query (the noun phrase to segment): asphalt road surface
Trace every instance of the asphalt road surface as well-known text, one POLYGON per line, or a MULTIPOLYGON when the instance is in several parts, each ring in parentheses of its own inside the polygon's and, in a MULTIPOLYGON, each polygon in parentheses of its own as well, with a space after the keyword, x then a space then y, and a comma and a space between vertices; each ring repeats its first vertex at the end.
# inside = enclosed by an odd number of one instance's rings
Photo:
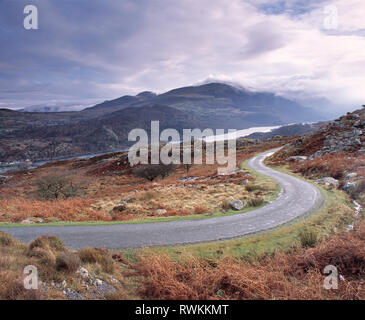
POLYGON ((64 241, 67 246, 72 249, 78 249, 86 247, 121 248, 132 248, 148 246, 178 245, 229 239, 240 237, 267 231, 302 216, 306 215, 320 207, 322 200, 321 193, 316 187, 309 183, 289 175, 274 170, 265 166, 262 161, 273 152, 265 152, 250 159, 247 164, 256 171, 274 179, 281 185, 282 190, 278 198, 264 207, 245 213, 206 219, 137 224, 104 225, 96 226, 76 226, 50 227, 44 226, 40 227, 8 228, 0 228, 0 229, 9 233, 19 240, 28 243, 35 238, 42 235, 55 235, 64 241))

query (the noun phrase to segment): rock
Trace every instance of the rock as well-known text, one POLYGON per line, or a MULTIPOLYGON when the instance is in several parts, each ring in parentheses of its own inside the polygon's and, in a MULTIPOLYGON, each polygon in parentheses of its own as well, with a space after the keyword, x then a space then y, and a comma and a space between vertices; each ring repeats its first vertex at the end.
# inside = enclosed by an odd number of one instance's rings
POLYGON ((347 117, 347 119, 352 120, 360 119, 358 118, 361 117, 357 114, 348 114, 347 117))
POLYGON ((195 177, 189 176, 187 177, 183 177, 178 179, 178 181, 183 182, 191 181, 195 181, 195 180, 199 179, 199 177, 195 177))
POLYGON ((345 178, 346 180, 350 180, 356 177, 357 177, 357 173, 351 173, 347 174, 345 178))
POLYGON ((63 294, 65 295, 67 299, 74 300, 81 300, 85 298, 81 295, 81 294, 76 291, 69 289, 71 288, 66 288, 68 289, 63 290, 63 294))
POLYGON ((362 146, 362 144, 360 140, 360 138, 359 140, 358 138, 354 140, 354 144, 357 146, 362 146))
POLYGON ((42 290, 47 291, 45 292, 49 291, 49 289, 45 282, 39 281, 38 284, 41 289, 42 290))
POLYGON ((331 177, 326 177, 315 181, 316 184, 322 184, 326 186, 333 186, 334 188, 338 188, 339 184, 339 181, 331 177))
POLYGON ((165 209, 158 209, 154 211, 154 214, 158 215, 162 215, 167 213, 167 210, 165 209))
POLYGON ((299 161, 303 161, 308 159, 308 157, 306 156, 292 156, 288 158, 289 162, 290 160, 299 161))
POLYGON ((111 282, 115 284, 120 284, 120 281, 111 276, 110 279, 111 282))
POLYGON ((67 283, 66 280, 63 280, 61 284, 62 289, 63 288, 66 288, 67 287, 67 283))
POLYGON ((97 286, 101 286, 103 283, 103 281, 99 279, 95 279, 95 285, 97 286))
POLYGON ((77 271, 76 273, 80 275, 83 279, 87 279, 89 277, 89 273, 88 270, 82 267, 80 267, 77 271))
POLYGON ((232 209, 238 211, 243 209, 243 205, 244 206, 242 201, 240 200, 234 200, 230 202, 230 205, 232 209))
POLYGON ((365 149, 360 149, 358 152, 365 156, 365 149))
POLYGON ((34 222, 28 219, 24 219, 26 220, 21 221, 21 224, 34 224, 34 222))
POLYGON ((356 182, 346 182, 344 186, 341 188, 347 193, 349 193, 356 188, 357 184, 356 182))

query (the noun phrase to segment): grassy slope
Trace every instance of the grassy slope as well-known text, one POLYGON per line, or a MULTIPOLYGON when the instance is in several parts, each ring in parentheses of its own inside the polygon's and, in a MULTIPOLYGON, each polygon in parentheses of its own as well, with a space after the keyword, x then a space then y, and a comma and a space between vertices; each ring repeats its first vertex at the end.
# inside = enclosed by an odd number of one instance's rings
MULTIPOLYGON (((104 222, 106 221, 74 222, 66 222, 62 221, 58 222, 44 223, 30 224, 30 225, 18 223, 0 223, 0 227, 38 227, 47 226, 45 227, 56 226, 60 227, 63 226, 81 226, 106 225, 129 224, 151 223, 158 222, 165 222, 183 220, 194 220, 211 218, 216 217, 233 215, 235 214, 248 212, 259 208, 264 206, 267 203, 263 203, 262 205, 254 207, 247 207, 240 211, 235 211, 231 210, 223 212, 204 214, 198 214, 186 216, 158 217, 143 219, 122 221, 104 222)), ((279 185, 272 179, 263 175, 262 175, 251 169, 246 165, 246 161, 241 164, 241 167, 250 173, 255 179, 255 183, 264 184, 274 190, 270 196, 265 201, 271 201, 275 200, 278 196, 280 191, 279 185)))

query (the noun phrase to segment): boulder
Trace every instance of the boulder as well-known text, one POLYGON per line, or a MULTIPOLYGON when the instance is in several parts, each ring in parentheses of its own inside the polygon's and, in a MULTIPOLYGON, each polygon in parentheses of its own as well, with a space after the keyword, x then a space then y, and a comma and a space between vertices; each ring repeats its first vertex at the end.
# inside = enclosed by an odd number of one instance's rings
POLYGON ((357 173, 351 173, 347 174, 345 178, 346 180, 350 180, 356 177, 357 177, 357 173))
POLYGON ((242 201, 240 200, 234 200, 230 202, 230 205, 232 209, 237 211, 242 210, 244 206, 242 201))
POLYGON ((76 273, 80 275, 83 279, 87 279, 89 278, 89 274, 88 270, 82 267, 80 267, 77 271, 76 273))
POLYGON ((356 188, 357 184, 356 182, 346 182, 344 186, 341 188, 347 193, 349 193, 356 188))
POLYGON ((361 125, 361 121, 359 120, 357 120, 354 124, 353 126, 356 127, 360 127, 361 125))
POLYGON ((97 286, 101 286, 103 283, 103 281, 99 279, 95 279, 95 285, 97 286))
POLYGON ((334 188, 338 188, 339 184, 339 181, 331 177, 326 177, 315 181, 316 184, 321 184, 327 186, 333 186, 334 188))
POLYGON ((308 157, 306 156, 292 156, 288 158, 289 162, 290 160, 299 161, 303 161, 308 159, 308 157))
POLYGON ((353 142, 354 145, 357 146, 361 146, 362 144, 360 140, 361 139, 356 138, 353 142))
POLYGON ((158 215, 162 215, 167 213, 167 210, 165 209, 158 209, 154 211, 154 214, 158 215))

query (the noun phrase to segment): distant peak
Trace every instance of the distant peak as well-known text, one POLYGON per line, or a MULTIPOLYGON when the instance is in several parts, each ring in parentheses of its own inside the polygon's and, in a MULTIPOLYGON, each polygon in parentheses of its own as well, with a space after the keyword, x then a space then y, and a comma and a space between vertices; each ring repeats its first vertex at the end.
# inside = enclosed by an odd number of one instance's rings
POLYGON ((237 82, 230 80, 215 79, 215 78, 208 77, 206 80, 196 83, 195 86, 213 85, 220 86, 218 85, 229 87, 231 87, 238 90, 248 92, 254 92, 259 91, 249 85, 244 85, 238 82, 237 82))
POLYGON ((156 93, 149 91, 142 91, 144 92, 140 92, 138 95, 137 93, 137 97, 141 97, 146 98, 155 97, 156 95, 156 93))

